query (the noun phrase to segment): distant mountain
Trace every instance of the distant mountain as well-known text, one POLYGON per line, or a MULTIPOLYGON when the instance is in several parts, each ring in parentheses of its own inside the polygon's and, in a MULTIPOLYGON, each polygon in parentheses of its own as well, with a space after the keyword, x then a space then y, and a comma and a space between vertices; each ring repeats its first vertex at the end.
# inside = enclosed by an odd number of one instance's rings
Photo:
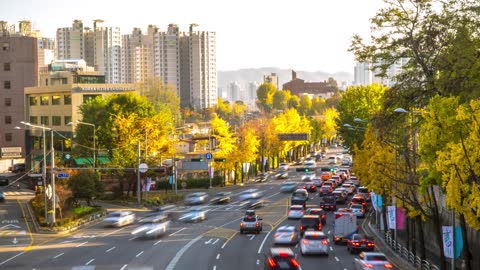
MULTIPOLYGON (((291 80, 292 73, 292 69, 283 69, 271 67, 264 68, 260 68, 254 69, 255 68, 226 71, 218 71, 218 85, 221 89, 232 82, 237 82, 242 85, 255 81, 260 83, 263 82, 263 76, 272 73, 276 73, 279 78, 279 88, 281 89, 283 84, 291 80)), ((320 71, 312 72, 296 70, 297 74, 297 77, 306 81, 317 82, 326 80, 330 77, 333 77, 340 86, 342 82, 353 82, 353 74, 346 72, 338 72, 332 74, 320 71)))

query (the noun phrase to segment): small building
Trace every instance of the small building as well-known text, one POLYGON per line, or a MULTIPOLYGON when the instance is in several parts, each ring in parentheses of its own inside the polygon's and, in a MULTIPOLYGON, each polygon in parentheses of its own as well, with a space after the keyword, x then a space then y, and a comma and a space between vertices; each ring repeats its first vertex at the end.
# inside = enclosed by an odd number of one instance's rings
POLYGON ((299 96, 303 94, 312 94, 316 96, 329 97, 334 94, 338 90, 337 86, 336 81, 331 78, 327 81, 321 82, 306 82, 302 79, 298 78, 296 72, 292 70, 292 80, 284 84, 282 90, 289 90, 294 95, 299 96))

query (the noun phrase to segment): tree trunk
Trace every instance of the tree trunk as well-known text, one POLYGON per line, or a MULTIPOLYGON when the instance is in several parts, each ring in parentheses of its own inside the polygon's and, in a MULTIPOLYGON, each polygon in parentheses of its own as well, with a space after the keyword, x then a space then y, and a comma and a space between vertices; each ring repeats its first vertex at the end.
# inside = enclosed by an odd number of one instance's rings
POLYGON ((415 217, 416 223, 416 225, 418 229, 418 241, 416 241, 416 242, 418 246, 419 256, 422 260, 426 258, 425 242, 424 235, 423 224, 422 219, 420 215, 419 215, 415 217))
POLYGON ((460 221, 460 225, 462 233, 463 244, 462 257, 465 262, 465 270, 471 270, 473 269, 472 264, 472 253, 471 255, 467 234, 467 228, 465 218, 463 214, 459 214, 460 221))
POLYGON ((433 211, 433 215, 432 219, 434 227, 435 236, 437 243, 439 247, 440 254, 438 254, 440 257, 440 269, 446 269, 446 263, 443 246, 442 230, 441 225, 441 219, 439 209, 436 198, 435 193, 433 189, 433 186, 430 186, 430 197, 432 198, 432 202, 434 207, 433 211))

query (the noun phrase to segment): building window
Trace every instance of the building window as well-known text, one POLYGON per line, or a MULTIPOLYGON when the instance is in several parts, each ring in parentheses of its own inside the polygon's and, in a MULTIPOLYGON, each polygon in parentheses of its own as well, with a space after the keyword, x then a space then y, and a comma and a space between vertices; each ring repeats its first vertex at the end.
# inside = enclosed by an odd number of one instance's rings
POLYGON ((49 125, 48 120, 49 120, 48 116, 41 116, 40 121, 41 119, 41 123, 39 124, 45 125, 49 125))
POLYGON ((4 103, 6 107, 10 107, 12 105, 12 101, 11 98, 5 98, 4 103))
POLYGON ((61 80, 61 84, 67 84, 68 83, 68 79, 66 78, 62 78, 61 80))
POLYGON ((72 104, 71 95, 64 95, 64 105, 70 105, 72 104))
POLYGON ((61 124, 61 116, 52 116, 52 125, 55 126, 60 126, 61 124))
POLYGON ((33 106, 38 105, 38 97, 34 96, 30 96, 29 98, 29 102, 30 106, 33 106))
POLYGON ((6 116, 5 117, 5 124, 12 124, 12 117, 8 115, 6 116))
POLYGON ((38 117, 36 116, 30 116, 29 122, 32 124, 38 124, 38 117))
POLYGON ((64 125, 67 125, 72 122, 72 117, 70 116, 64 116, 64 125))
POLYGON ((11 82, 9 81, 4 81, 4 89, 11 89, 11 82))
POLYGON ((11 66, 10 63, 4 63, 4 71, 10 71, 11 70, 11 66))
POLYGON ((49 105, 49 96, 40 96, 40 105, 49 105))
POLYGON ((45 80, 45 85, 48 86, 49 80, 47 77, 45 80))
POLYGON ((58 95, 54 95, 53 97, 52 95, 52 105, 60 105, 61 99, 62 98, 58 95))
POLYGON ((7 142, 11 142, 13 138, 12 133, 5 133, 5 141, 7 142))

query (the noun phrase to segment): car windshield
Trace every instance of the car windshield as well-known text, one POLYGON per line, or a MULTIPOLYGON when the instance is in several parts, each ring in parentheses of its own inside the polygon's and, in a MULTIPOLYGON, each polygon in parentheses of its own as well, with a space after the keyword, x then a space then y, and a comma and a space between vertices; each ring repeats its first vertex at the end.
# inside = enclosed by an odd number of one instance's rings
POLYGON ((252 216, 245 216, 243 220, 243 221, 248 222, 256 222, 256 217, 252 216))
POLYGON ((108 215, 110 216, 108 217, 121 217, 121 213, 112 213, 108 215))
POLYGON ((318 240, 324 239, 328 238, 324 235, 320 234, 308 234, 304 236, 304 239, 311 240, 318 240))
POLYGON ((301 220, 301 224, 306 225, 316 225, 318 222, 318 218, 310 217, 308 218, 304 218, 301 220))
POLYGON ((377 255, 369 255, 365 256, 365 260, 368 261, 387 261, 386 257, 385 256, 380 254, 375 254, 377 255))
POLYGON ((286 233, 291 233, 295 230, 292 228, 280 228, 282 229, 278 229, 277 232, 286 233))
POLYGON ((354 204, 350 206, 352 207, 350 208, 355 209, 362 209, 362 206, 360 205, 354 204))
POLYGON ((368 189, 366 188, 360 188, 359 187, 358 192, 363 193, 368 193, 368 189))

